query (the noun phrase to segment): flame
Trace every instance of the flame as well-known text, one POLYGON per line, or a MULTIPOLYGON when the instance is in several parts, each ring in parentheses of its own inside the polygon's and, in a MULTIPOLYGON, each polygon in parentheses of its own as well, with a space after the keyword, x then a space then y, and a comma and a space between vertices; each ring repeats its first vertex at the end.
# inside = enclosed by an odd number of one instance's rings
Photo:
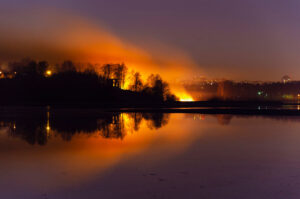
POLYGON ((170 84, 170 88, 173 93, 179 98, 179 101, 186 102, 190 102, 195 101, 193 97, 186 91, 182 84, 178 83, 172 83, 174 84, 170 84))
POLYGON ((194 101, 193 97, 186 93, 178 93, 180 94, 176 93, 179 98, 180 101, 185 102, 190 102, 194 101))

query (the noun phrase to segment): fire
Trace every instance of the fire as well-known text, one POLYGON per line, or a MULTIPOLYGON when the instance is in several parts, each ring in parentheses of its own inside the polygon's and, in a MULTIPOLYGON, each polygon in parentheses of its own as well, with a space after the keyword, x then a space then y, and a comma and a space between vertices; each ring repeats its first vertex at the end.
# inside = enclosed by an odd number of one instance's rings
POLYGON ((176 95, 179 99, 179 101, 184 102, 190 102, 195 101, 193 97, 188 93, 182 85, 177 83, 171 82, 170 85, 170 89, 174 95, 176 95))
MULTIPOLYGON (((28 57, 39 60, 45 60, 54 65, 65 60, 71 60, 76 63, 89 63, 94 65, 97 72, 101 71, 100 67, 104 64, 109 63, 124 63, 128 68, 128 75, 131 71, 140 72, 142 78, 145 83, 149 75, 154 74, 158 74, 171 85, 173 81, 179 78, 187 77, 195 74, 199 69, 189 55, 180 49, 159 43, 159 46, 152 46, 152 42, 145 41, 146 47, 139 46, 133 41, 129 41, 107 30, 101 26, 79 16, 57 12, 53 12, 48 9, 42 12, 35 13, 35 11, 29 12, 13 12, 23 17, 17 17, 24 19, 21 24, 8 14, 0 13, 0 31, 6 34, 1 34, 0 41, 0 51, 6 52, 0 54, 0 61, 3 62, 13 61, 28 57), (10 19, 9 22, 1 19, 10 19), (12 25, 7 27, 7 22, 12 25), (22 32, 22 38, 18 35, 22 32), (13 47, 18 45, 18 48, 13 47)), ((178 96, 183 100, 190 101, 194 100, 189 96, 182 97, 171 88, 172 93, 178 96)), ((131 81, 125 80, 125 84, 121 85, 123 89, 127 89, 131 81)), ((53 75, 53 71, 47 71, 45 75, 48 77, 53 75)))
POLYGON ((194 101, 193 97, 186 93, 178 93, 179 94, 176 93, 174 94, 178 94, 176 95, 178 96, 180 101, 185 102, 190 102, 194 101))

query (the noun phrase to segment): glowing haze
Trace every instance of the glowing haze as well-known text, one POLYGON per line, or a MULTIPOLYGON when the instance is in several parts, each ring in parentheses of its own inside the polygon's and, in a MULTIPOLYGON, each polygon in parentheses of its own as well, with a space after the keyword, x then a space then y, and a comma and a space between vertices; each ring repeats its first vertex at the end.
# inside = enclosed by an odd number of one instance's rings
MULTIPOLYGON (((59 13, 74 12, 68 19, 78 27, 78 18, 84 17, 92 27, 99 31, 99 24, 104 24, 118 37, 111 37, 121 39, 124 49, 130 48, 124 40, 128 41, 136 47, 142 47, 147 58, 159 64, 161 60, 179 63, 174 58, 189 60, 182 51, 186 52, 205 73, 210 78, 224 78, 236 80, 279 80, 285 73, 295 79, 299 79, 300 73, 299 69, 300 61, 298 54, 300 45, 299 35, 300 31, 299 24, 300 16, 299 12, 300 6, 300 1, 296 0, 201 0, 126 0, 5 0, 1 0, 0 15, 5 24, 1 26, 1 38, 3 30, 8 29, 17 24, 29 29, 43 24, 45 32, 50 31, 53 36, 62 32, 53 29, 53 25, 48 27, 44 18, 41 13, 45 14, 45 9, 55 17, 53 24, 60 23, 64 25, 65 17, 59 13), (31 13, 34 18, 32 22, 22 16, 24 12, 31 13), (12 14, 8 17, 2 14, 6 12, 12 14), (182 49, 174 53, 175 49, 182 49)), ((76 53, 82 55, 79 49, 76 53)), ((23 36, 23 32, 16 35, 23 36)))
POLYGON ((195 75, 205 76, 209 78, 223 78, 237 80, 266 80, 279 81, 283 75, 288 75, 295 80, 299 79, 300 73, 299 69, 300 61, 298 54, 300 45, 299 11, 300 7, 300 1, 296 0, 225 0, 154 0, 148 1, 142 0, 20 0, 2 0, 0 8, 0 60, 28 57, 58 61, 66 59, 71 59, 81 62, 89 61, 94 63, 123 62, 131 68, 140 71, 145 74, 154 73, 159 73, 170 82, 175 82, 179 77, 185 79, 195 75))
MULTIPOLYGON (((158 49, 162 55, 155 55, 123 40, 104 28, 94 24, 80 17, 69 14, 64 14, 47 10, 40 11, 22 12, 17 15, 8 13, 1 13, 6 16, 0 18, 0 29, 3 34, 1 34, 0 59, 3 67, 9 61, 18 60, 26 57, 39 60, 47 60, 52 64, 66 60, 71 60, 75 62, 96 64, 98 67, 108 63, 125 63, 129 69, 129 72, 133 71, 137 71, 141 73, 144 80, 152 73, 161 75, 164 79, 170 83, 172 91, 183 100, 191 100, 191 98, 178 83, 178 79, 190 76, 196 71, 199 70, 190 58, 181 51, 173 49, 168 49, 164 52, 158 49), (9 22, 5 19, 9 18, 9 22)), ((100 68, 95 69, 100 71, 100 68)))

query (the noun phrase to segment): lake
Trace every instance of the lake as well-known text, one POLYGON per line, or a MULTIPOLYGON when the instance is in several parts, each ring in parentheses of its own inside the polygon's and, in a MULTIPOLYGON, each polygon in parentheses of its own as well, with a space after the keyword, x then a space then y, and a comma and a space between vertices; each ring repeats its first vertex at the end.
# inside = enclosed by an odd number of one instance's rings
POLYGON ((143 198, 186 198, 265 199, 292 199, 300 198, 300 116, 253 116, 223 114, 171 113, 134 113, 106 112, 90 110, 64 110, 36 109, 1 109, 0 120, 0 198, 7 199, 108 199, 118 198, 122 199, 143 198))

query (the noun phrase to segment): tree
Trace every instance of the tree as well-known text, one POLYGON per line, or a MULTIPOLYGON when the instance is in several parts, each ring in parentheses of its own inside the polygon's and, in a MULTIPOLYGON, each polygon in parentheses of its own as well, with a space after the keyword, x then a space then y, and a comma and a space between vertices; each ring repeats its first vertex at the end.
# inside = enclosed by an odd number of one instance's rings
POLYGON ((143 83, 141 79, 141 76, 139 72, 135 72, 132 77, 132 82, 130 86, 129 87, 130 90, 137 92, 141 91, 143 88, 143 83))
POLYGON ((37 70, 36 68, 38 74, 40 75, 44 75, 46 71, 49 66, 48 62, 46 61, 42 61, 38 62, 37 66, 37 70))
POLYGON ((103 75, 105 79, 110 79, 112 74, 112 65, 111 64, 107 64, 102 67, 103 75))
POLYGON ((166 96, 169 92, 169 87, 168 83, 164 82, 161 77, 157 74, 158 75, 153 75, 153 74, 148 77, 148 83, 147 83, 150 88, 150 91, 153 96, 154 97, 159 100, 162 101, 164 101, 166 98, 166 96))
POLYGON ((125 83, 126 76, 127 70, 127 68, 124 63, 120 64, 115 65, 114 72, 114 78, 118 80, 119 81, 121 86, 123 86, 125 83))
POLYGON ((17 62, 13 62, 9 63, 9 66, 12 70, 14 72, 19 76, 32 76, 37 75, 37 65, 36 61, 32 60, 33 59, 25 58, 27 59, 22 59, 22 60, 17 62))
POLYGON ((76 70, 75 64, 71 61, 67 60, 69 61, 64 61, 61 66, 60 69, 61 72, 75 72, 76 70))
POLYGON ((103 75, 105 79, 109 80, 113 79, 115 83, 118 87, 122 87, 125 83, 126 76, 127 72, 127 66, 126 68, 125 64, 107 64, 102 67, 103 75))

